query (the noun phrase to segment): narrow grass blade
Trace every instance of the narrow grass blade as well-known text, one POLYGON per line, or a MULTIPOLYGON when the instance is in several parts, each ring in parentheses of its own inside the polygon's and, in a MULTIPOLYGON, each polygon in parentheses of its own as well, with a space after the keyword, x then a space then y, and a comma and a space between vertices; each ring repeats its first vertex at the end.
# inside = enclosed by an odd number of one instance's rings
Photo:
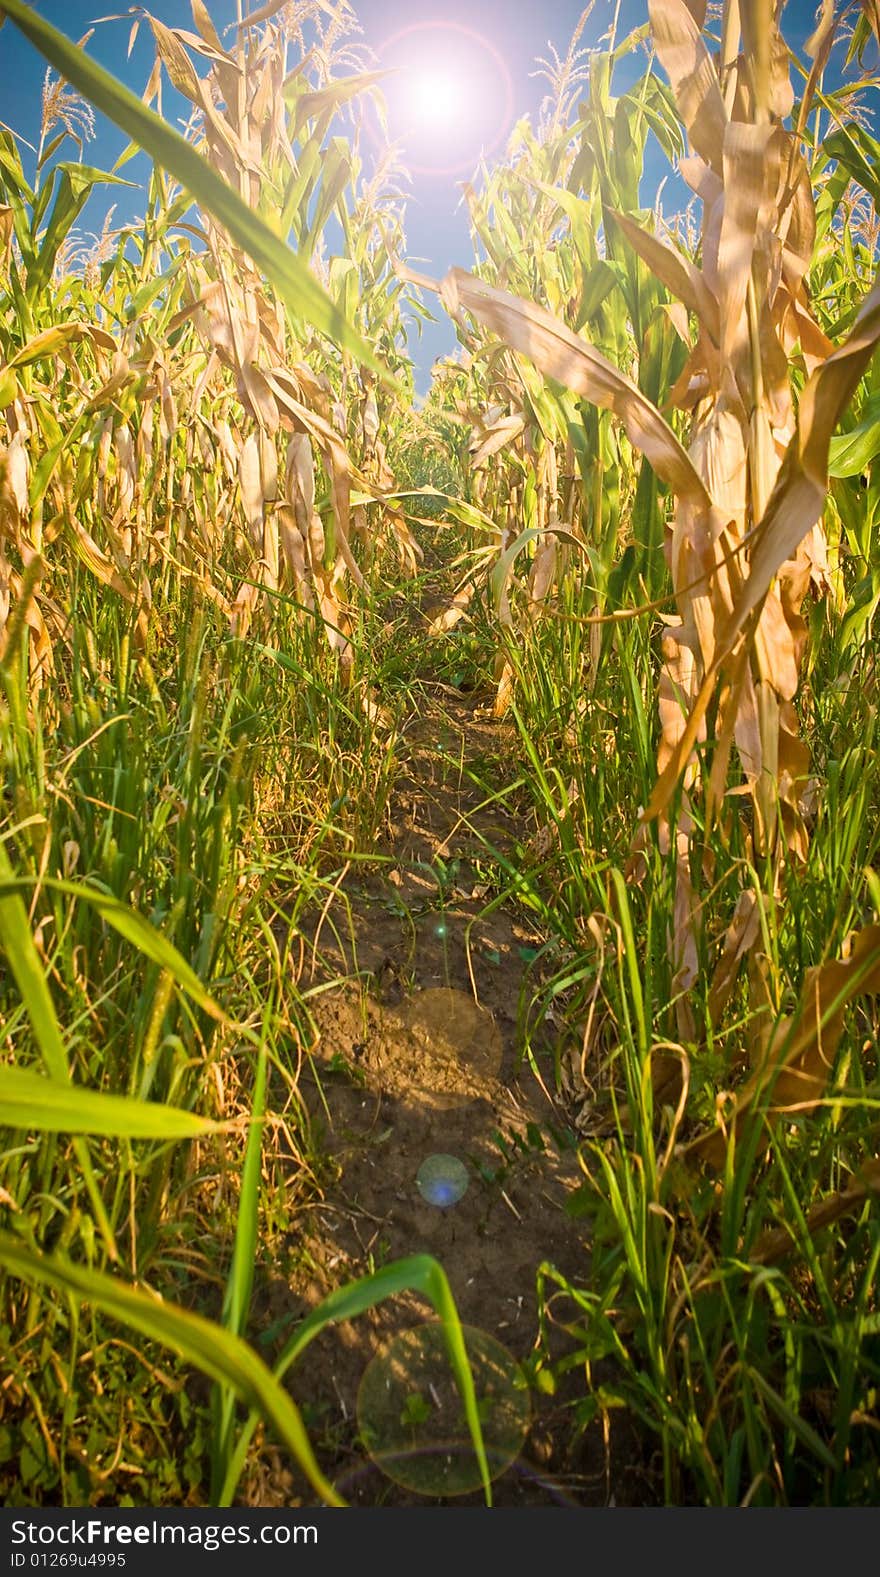
POLYGON ((12 1128, 61 1133, 98 1135, 110 1137, 175 1141, 191 1139, 206 1133, 220 1131, 226 1126, 182 1109, 81 1088, 17 1067, 0 1067, 0 1124, 12 1128))
POLYGON ((11 1234, 0 1231, 0 1263, 17 1276, 92 1305, 146 1337, 179 1353, 183 1359, 220 1384, 230 1387, 243 1402, 267 1421, 325 1503, 337 1506, 345 1504, 319 1469, 298 1410, 289 1395, 253 1350, 237 1336, 210 1321, 140 1289, 126 1286, 105 1274, 73 1264, 62 1256, 42 1257, 11 1234))
MULTIPOLYGON (((40 1053, 50 1076, 61 1084, 69 1084, 70 1078, 66 1050, 45 976, 33 939, 27 913, 21 897, 13 890, 15 886, 6 850, 0 844, 0 947, 4 951, 27 1012, 40 1053)), ((74 1148, 105 1247, 112 1260, 119 1259, 115 1239, 97 1182, 86 1142, 81 1136, 74 1140, 74 1148)))
MULTIPOLYGON (((232 1262, 229 1272, 222 1315, 223 1326, 237 1336, 241 1336, 245 1330, 250 1304, 258 1243, 262 1137, 262 1120, 265 1108, 268 1060, 264 1045, 258 1059, 252 1107, 252 1115, 245 1156, 232 1262)), ((228 1469, 234 1417, 235 1394, 227 1387, 219 1390, 214 1399, 215 1424, 212 1471, 212 1499, 217 1497, 228 1469)))
MULTIPOLYGON (((149 959, 171 974, 177 983, 210 1016, 222 1022, 227 1022, 226 1015, 206 990, 196 974, 173 945, 141 915, 109 894, 87 885, 54 878, 44 878, 40 884, 44 889, 68 895, 97 909, 105 921, 149 959)), ((0 906, 7 901, 17 902, 24 915, 22 900, 13 896, 18 892, 33 888, 36 878, 12 876, 8 866, 4 869, 0 854, 0 906)), ((42 981, 42 971, 34 953, 37 970, 42 981)), ((46 998, 49 993, 43 981, 46 998)))

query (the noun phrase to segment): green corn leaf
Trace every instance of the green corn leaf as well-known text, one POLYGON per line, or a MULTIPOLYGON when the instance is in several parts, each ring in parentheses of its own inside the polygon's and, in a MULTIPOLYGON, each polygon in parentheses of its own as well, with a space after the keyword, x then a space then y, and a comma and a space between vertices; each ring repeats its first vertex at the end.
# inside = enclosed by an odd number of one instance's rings
POLYGON ((282 95, 295 112, 295 135, 299 134, 305 123, 310 119, 325 118, 329 120, 345 103, 374 86, 390 74, 386 69, 349 76, 330 82, 324 87, 319 89, 302 88, 302 78, 290 77, 284 86, 282 95))
MULTIPOLYGON (((54 175, 56 194, 46 226, 33 261, 27 271, 27 292, 32 303, 50 281, 58 253, 96 185, 102 182, 128 186, 133 184, 106 172, 72 162, 56 165, 54 175)), ((41 217, 39 202, 34 215, 37 225, 41 217)), ((48 185, 44 189, 47 201, 51 189, 48 185)))
POLYGON ((832 477, 843 478, 861 475, 880 452, 880 394, 875 394, 864 404, 859 422, 848 431, 832 439, 829 446, 829 473, 832 477))
POLYGON ((186 188, 193 198, 216 218, 266 275, 293 315, 302 317, 388 381, 392 381, 367 344, 343 316, 301 260, 289 248, 218 175, 196 149, 129 90, 21 0, 3 0, 0 8, 60 74, 186 188))
POLYGON ((7 192, 13 192, 18 196, 25 199, 28 204, 33 205, 35 198, 34 192, 25 179, 15 140, 8 129, 0 127, 0 183, 6 186, 7 192))

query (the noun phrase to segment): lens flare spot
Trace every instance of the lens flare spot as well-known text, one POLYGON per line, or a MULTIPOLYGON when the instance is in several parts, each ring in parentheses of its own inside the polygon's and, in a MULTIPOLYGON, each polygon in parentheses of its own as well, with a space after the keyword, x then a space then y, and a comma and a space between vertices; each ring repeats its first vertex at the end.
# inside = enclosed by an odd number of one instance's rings
MULTIPOLYGON (((479 1488, 482 1476, 451 1365, 442 1324, 432 1322, 402 1333, 374 1358, 363 1375, 357 1405, 359 1430, 373 1461, 388 1476, 411 1491, 428 1496, 460 1495, 479 1488)), ((520 1366, 500 1343, 478 1328, 463 1326, 462 1333, 475 1388, 478 1412, 491 1478, 498 1478, 518 1457, 530 1424, 531 1409, 528 1387, 520 1366)))
POLYGON ((381 147, 386 136, 398 147, 409 174, 444 178, 472 173, 478 160, 500 145, 512 125, 514 113, 514 83, 507 62, 492 40, 463 23, 440 18, 423 18, 395 32, 378 45, 376 53, 382 68, 388 73, 382 88, 387 107, 387 129, 381 130, 375 117, 367 120, 367 128, 381 147))
POLYGON ((423 1161, 415 1178, 419 1193, 426 1202, 440 1209, 447 1209, 457 1204, 464 1196, 469 1186, 469 1176, 466 1166, 457 1157, 447 1154, 433 1154, 423 1161))

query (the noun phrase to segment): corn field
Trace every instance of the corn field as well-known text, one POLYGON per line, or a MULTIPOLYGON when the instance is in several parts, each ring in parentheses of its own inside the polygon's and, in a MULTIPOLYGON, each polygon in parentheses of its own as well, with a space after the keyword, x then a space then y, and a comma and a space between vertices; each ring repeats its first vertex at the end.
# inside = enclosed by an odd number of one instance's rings
MULTIPOLYGON (((493 1168, 466 1155, 471 1194, 488 1189, 523 1248, 504 1293, 523 1319, 506 1333, 531 1410, 521 1461, 544 1439, 574 1505, 621 1502, 626 1465, 636 1504, 871 1504, 880 1473, 880 1076, 877 1053, 880 982, 880 356, 880 151, 872 110, 880 75, 877 0, 823 0, 800 54, 784 0, 649 0, 635 34, 587 9, 566 51, 540 62, 544 100, 462 184, 474 254, 436 281, 407 251, 407 174, 394 147, 376 148, 385 82, 346 0, 268 4, 221 32, 203 0, 179 28, 132 12, 156 59, 140 98, 21 0, 0 0, 0 19, 39 50, 46 69, 39 148, 0 124, 0 1120, 0 1484, 6 1505, 347 1504, 344 1466, 378 1456, 364 1425, 308 1389, 347 1344, 361 1369, 415 1311, 439 1325, 478 1503, 521 1503, 493 1453, 458 1252, 404 1212, 334 1269, 305 1232, 346 1181, 329 1140, 335 1085, 369 1093, 369 1027, 382 1000, 405 1015, 427 981, 409 882, 428 883, 440 984, 486 1015, 473 960, 481 925, 508 926, 490 959, 509 998, 507 1065, 539 1105, 493 1168), (400 829, 424 797, 425 750, 460 797, 429 854, 406 854, 400 829), (381 911, 413 938, 410 952, 344 968, 337 953, 381 911), (415 397, 416 326, 448 320, 457 341, 415 397), (151 160, 141 219, 114 222, 128 159, 141 149, 151 160), (112 172, 87 163, 97 112, 130 140, 112 172), (364 1035, 333 1035, 322 1013, 354 990, 364 1035), (542 1202, 534 1170, 552 1151, 566 1197, 542 1202), (77 220, 100 196, 104 231, 85 246, 77 220), (456 913, 466 915, 460 980, 449 949, 456 913), (187 103, 183 132, 162 115, 169 88, 187 103), (535 1254, 515 1184, 535 1216, 535 1254)), ((377 1166, 404 1167, 392 1117, 377 1166)))

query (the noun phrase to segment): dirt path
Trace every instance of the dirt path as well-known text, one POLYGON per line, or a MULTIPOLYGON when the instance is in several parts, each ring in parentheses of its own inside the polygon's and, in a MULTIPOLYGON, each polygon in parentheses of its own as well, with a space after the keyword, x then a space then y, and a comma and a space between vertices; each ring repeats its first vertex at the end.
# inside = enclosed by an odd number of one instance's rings
MULTIPOLYGON (((563 1208, 579 1177, 565 1114, 518 1053, 517 1018, 522 977, 544 939, 518 909, 492 901, 491 872, 483 840, 510 856, 519 833, 514 808, 491 802, 470 774, 511 749, 506 727, 458 692, 436 685, 406 729, 407 763, 397 780, 384 854, 394 861, 377 874, 351 873, 333 908, 301 924, 310 960, 301 979, 319 1035, 303 1090, 320 1147, 331 1157, 338 1175, 306 1218, 293 1288, 305 1311, 338 1286, 405 1256, 427 1252, 442 1262, 463 1322, 497 1338, 518 1362, 530 1357, 538 1334, 534 1276, 546 1259, 578 1283, 589 1273, 583 1229, 563 1208), (416 1175, 425 1159, 438 1151, 458 1158, 467 1169, 468 1190, 454 1207, 441 1209, 421 1198, 416 1175)), ((326 1469, 355 1505, 429 1503, 394 1484, 372 1463, 358 1431, 358 1391, 368 1363, 397 1334, 433 1316, 419 1299, 405 1294, 317 1341, 292 1382, 326 1469)), ((569 1405, 584 1389, 579 1377, 567 1395, 533 1396, 531 1427, 518 1460, 495 1486, 499 1503, 596 1504, 608 1499, 610 1465, 605 1451, 574 1437, 569 1405)), ((289 1312, 290 1286, 279 1286, 276 1313, 289 1312)), ((265 1479, 250 1492, 265 1504, 273 1489, 265 1479)))

